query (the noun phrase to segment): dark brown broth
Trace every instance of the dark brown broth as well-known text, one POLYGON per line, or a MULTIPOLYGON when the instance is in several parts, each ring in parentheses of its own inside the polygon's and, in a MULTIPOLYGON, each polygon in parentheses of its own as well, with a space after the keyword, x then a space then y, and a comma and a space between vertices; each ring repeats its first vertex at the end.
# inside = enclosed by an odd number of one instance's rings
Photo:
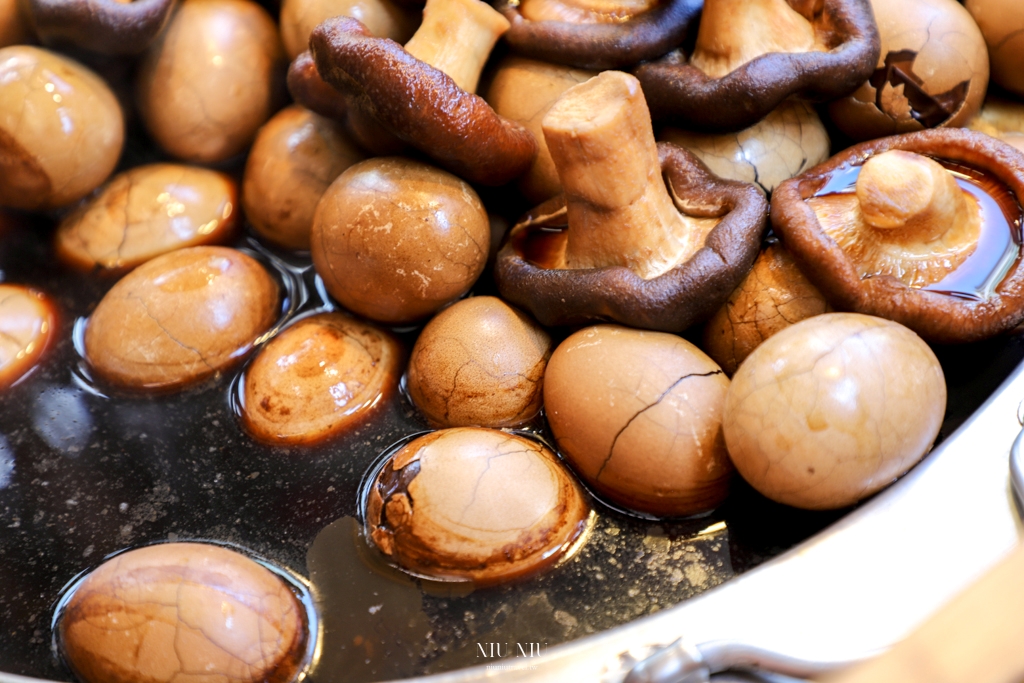
MULTIPOLYGON (((591 538, 570 561, 548 573, 520 584, 465 593, 438 590, 372 567, 354 525, 360 480, 390 444, 426 428, 397 391, 368 424, 327 443, 307 448, 272 447, 254 441, 241 428, 231 406, 232 380, 243 366, 184 392, 151 396, 96 389, 82 373, 73 340, 74 321, 87 315, 114 281, 77 274, 57 265, 49 248, 52 221, 19 217, 0 236, 0 281, 29 284, 51 295, 62 312, 57 344, 33 373, 0 397, 0 668, 11 673, 66 680, 70 677, 51 651, 50 620, 64 584, 111 553, 160 540, 210 539, 239 545, 313 580, 325 628, 322 661, 312 680, 369 680, 433 672, 493 661, 479 654, 536 644, 541 650, 673 605, 767 560, 827 525, 843 514, 798 511, 768 502, 739 481, 724 508, 703 519, 660 522, 638 519, 600 505, 591 538)), ((947 372, 952 400, 942 435, 946 435, 970 414, 1024 355, 1024 344, 1011 337, 980 345, 939 351, 947 372)), ((306 299, 295 293, 288 317, 328 306, 306 258, 287 257, 304 284, 306 299)), ((494 292, 488 273, 476 291, 494 292)), ((408 348, 416 331, 400 335, 408 348)))

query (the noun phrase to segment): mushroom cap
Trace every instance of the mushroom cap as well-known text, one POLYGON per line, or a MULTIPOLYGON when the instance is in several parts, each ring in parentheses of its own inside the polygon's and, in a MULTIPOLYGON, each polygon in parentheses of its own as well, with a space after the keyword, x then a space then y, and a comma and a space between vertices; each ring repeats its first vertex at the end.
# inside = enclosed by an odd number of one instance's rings
POLYGON ((296 57, 289 66, 287 74, 287 86, 289 93, 296 103, 322 116, 333 119, 344 120, 348 107, 345 95, 323 80, 318 72, 311 53, 307 50, 296 57))
POLYGON ((684 127, 698 130, 721 131, 739 130, 750 126, 765 116, 789 96, 796 95, 813 100, 831 100, 851 93, 871 76, 880 53, 880 39, 869 0, 823 0, 822 12, 811 22, 828 50, 797 53, 767 53, 748 62, 721 78, 712 78, 686 61, 678 51, 656 61, 639 66, 633 72, 641 82, 654 120, 667 120, 684 127))
POLYGON ((445 73, 413 57, 394 41, 370 36, 360 22, 346 17, 337 17, 321 23, 311 34, 310 46, 318 71, 324 81, 349 96, 349 108, 355 107, 400 139, 428 155, 444 168, 469 181, 487 185, 501 185, 523 174, 531 165, 538 148, 532 134, 521 125, 497 115, 484 99, 461 88, 445 73))
POLYGON ((670 144, 659 142, 658 149, 665 180, 678 208, 683 206, 690 215, 723 217, 709 233, 704 244, 692 257, 662 275, 645 280, 631 270, 622 266, 588 269, 552 269, 530 262, 525 255, 528 236, 543 229, 565 226, 565 196, 560 195, 536 207, 513 227, 508 240, 498 254, 494 275, 503 298, 528 310, 544 325, 567 325, 599 320, 614 321, 639 328, 677 332, 708 318, 723 304, 749 271, 758 253, 766 221, 767 201, 761 191, 753 185, 717 178, 690 152, 670 144))
POLYGON ((98 53, 116 55, 130 55, 142 52, 162 30, 176 4, 175 0, 133 0, 126 2, 115 0, 28 0, 25 4, 36 31, 44 45, 70 44, 98 53))
POLYGON ((577 23, 566 21, 530 21, 521 14, 517 3, 501 0, 495 7, 511 22, 511 27, 504 37, 514 52, 532 58, 582 68, 599 70, 624 68, 665 54, 683 41, 692 22, 698 16, 704 0, 666 0, 654 8, 621 21, 610 23, 577 23))
POLYGON ((908 286, 888 274, 863 278, 857 266, 823 230, 816 214, 806 200, 814 195, 834 172, 890 150, 902 150, 964 164, 989 174, 1004 183, 1015 198, 1024 197, 1024 154, 1011 146, 983 134, 962 129, 940 128, 895 136, 856 145, 809 171, 780 185, 773 194, 771 212, 772 226, 807 277, 836 309, 853 311, 890 319, 907 326, 929 341, 947 343, 976 341, 1006 331, 1024 320, 1024 265, 1018 257, 988 298, 972 300, 908 286))

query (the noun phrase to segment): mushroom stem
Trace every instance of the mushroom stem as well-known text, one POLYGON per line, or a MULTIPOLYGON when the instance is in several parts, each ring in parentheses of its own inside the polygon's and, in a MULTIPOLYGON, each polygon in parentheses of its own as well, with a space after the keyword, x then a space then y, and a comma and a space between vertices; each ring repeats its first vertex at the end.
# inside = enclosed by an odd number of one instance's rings
POLYGON ((691 59, 691 64, 712 78, 719 78, 762 55, 770 53, 785 53, 808 52, 821 49, 816 40, 814 28, 808 19, 790 6, 787 0, 706 0, 701 17, 696 44, 691 59))
POLYGON ((873 228, 885 231, 887 240, 925 242, 937 239, 955 226, 968 220, 968 205, 963 192, 951 174, 935 161, 917 154, 894 150, 870 158, 863 166, 856 184, 856 193, 861 213, 866 223, 873 228))
POLYGON ((657 0, 522 0, 519 7, 522 16, 531 21, 558 21, 576 23, 610 23, 619 22, 651 9, 657 5, 657 0))
POLYGON ((470 93, 475 93, 481 72, 496 42, 510 27, 509 22, 499 13, 481 0, 427 0, 421 26, 404 47, 408 53, 451 77, 460 88, 470 93))
POLYGON ((639 82, 632 76, 621 72, 608 71, 566 91, 544 118, 542 127, 565 194, 569 227, 564 265, 569 268, 597 268, 616 265, 628 267, 644 279, 656 277, 683 261, 699 249, 700 241, 669 195, 663 178, 649 113, 639 82))

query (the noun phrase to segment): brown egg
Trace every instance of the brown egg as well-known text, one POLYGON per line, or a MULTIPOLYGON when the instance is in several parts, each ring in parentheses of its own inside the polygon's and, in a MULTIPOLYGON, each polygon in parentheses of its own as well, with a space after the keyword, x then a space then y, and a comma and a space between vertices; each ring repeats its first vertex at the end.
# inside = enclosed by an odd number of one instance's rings
POLYGON ((728 301, 706 324, 703 336, 703 349, 731 376, 746 357, 767 338, 797 322, 831 310, 823 296, 806 278, 797 267, 791 255, 779 243, 773 243, 763 250, 745 280, 730 296, 728 301))
POLYGON ((354 165, 337 178, 323 196, 316 210, 311 238, 312 260, 329 293, 348 309, 372 319, 391 324, 410 323, 426 317, 465 294, 481 274, 488 256, 490 228, 486 211, 472 187, 455 176, 425 163, 397 157, 374 158, 354 165))
POLYGON ((507 427, 522 424, 535 416, 541 408, 544 371, 552 346, 550 336, 533 319, 495 297, 483 296, 462 300, 441 312, 426 325, 413 348, 408 370, 408 391, 415 405, 434 427, 474 426, 507 427))
POLYGON ((23 286, 8 284, 0 284, 0 389, 6 388, 20 379, 35 366, 51 343, 56 326, 56 316, 54 307, 42 293, 23 286))
POLYGON ((491 585, 527 576, 555 564, 576 547, 592 515, 581 488, 553 454, 540 443, 514 434, 482 428, 459 428, 434 432, 409 442, 386 463, 367 492, 366 515, 369 536, 381 551, 409 572, 434 579, 471 581, 479 585, 491 585))
POLYGON ((976 22, 988 46, 992 81, 1003 87, 1020 95, 1024 95, 1024 5, 1018 0, 965 0, 965 6, 976 22))
POLYGON ((913 332, 897 323, 860 314, 832 313, 811 318, 783 330, 763 343, 744 361, 734 377, 726 399, 724 429, 730 456, 742 476, 756 489, 774 501, 809 509, 844 508, 879 490, 907 471, 931 448, 941 425, 947 400, 943 372, 930 348, 913 332))
POLYGON ((544 379, 545 412, 559 450, 576 471, 596 491, 623 507, 658 516, 692 515, 713 509, 725 499, 732 470, 721 433, 722 408, 729 381, 720 368, 698 348, 674 335, 605 325, 582 329, 565 340, 551 356, 544 379))
POLYGON ((790 99, 785 101, 763 119, 747 129, 731 133, 701 133, 666 127, 658 134, 658 139, 675 144, 692 152, 715 174, 723 178, 756 184, 767 193, 772 192, 777 185, 828 159, 830 155, 830 141, 824 125, 811 105, 800 100, 790 99))
POLYGON ((339 173, 366 157, 349 139, 339 125, 297 105, 286 108, 277 114, 260 129, 249 155, 245 170, 242 196, 246 217, 260 236, 279 246, 290 249, 308 250, 310 233, 315 209, 320 198, 339 173))
POLYGON ((271 443, 304 444, 322 440, 367 417, 393 390, 400 372, 400 348, 389 335, 373 327, 338 313, 325 313, 302 319, 278 334, 261 350, 245 373, 242 416, 247 429, 258 438, 271 443))
POLYGON ((272 114, 282 93, 284 56, 274 21, 257 3, 244 0, 184 0, 161 36, 147 51, 136 79, 136 94, 141 115, 148 131, 162 148, 176 157, 197 162, 216 162, 242 152, 252 141, 258 129, 272 114))
POLYGON ((228 683, 291 682, 303 665, 310 636, 303 609, 288 584, 265 567, 233 550, 202 543, 168 543, 144 547, 114 556, 88 575, 76 589, 60 616, 58 631, 61 652, 78 679, 87 683, 166 683, 188 680, 228 683))
POLYGON ((133 388, 148 389, 170 388, 197 381, 221 370, 240 359, 273 323, 278 313, 278 286, 259 263, 243 253, 223 247, 194 247, 171 252, 147 262, 120 280, 103 298, 89 319, 85 334, 85 356, 96 372, 106 380, 133 388))
POLYGON ((280 17, 281 36, 289 58, 293 59, 301 53, 309 49, 309 35, 316 26, 327 19, 338 16, 352 17, 363 23, 371 35, 404 43, 412 36, 417 24, 413 13, 403 9, 390 0, 282 0, 280 17))
POLYGON ((983 102, 989 78, 988 52, 982 34, 968 12, 955 0, 871 0, 881 39, 881 55, 874 75, 850 96, 834 101, 829 108, 829 114, 840 130, 858 141, 941 126, 962 126, 977 113, 983 102))
POLYGON ((87 68, 63 56, 35 47, 20 45, 0 49, 0 205, 29 210, 51 209, 79 200, 101 184, 113 170, 120 155, 124 139, 124 123, 120 106, 106 83, 87 68))
POLYGON ((116 270, 133 268, 150 259, 176 249, 225 241, 236 225, 237 193, 235 183, 223 174, 205 169, 174 164, 154 164, 135 168, 118 175, 95 197, 65 218, 59 226, 55 240, 55 252, 63 261, 79 268, 116 270))
POLYGON ((540 124, 552 106, 566 90, 588 80, 598 73, 509 55, 499 63, 486 93, 485 98, 498 114, 521 124, 532 133, 538 144, 538 153, 527 173, 518 179, 518 187, 531 203, 539 203, 561 192, 561 185, 540 124))

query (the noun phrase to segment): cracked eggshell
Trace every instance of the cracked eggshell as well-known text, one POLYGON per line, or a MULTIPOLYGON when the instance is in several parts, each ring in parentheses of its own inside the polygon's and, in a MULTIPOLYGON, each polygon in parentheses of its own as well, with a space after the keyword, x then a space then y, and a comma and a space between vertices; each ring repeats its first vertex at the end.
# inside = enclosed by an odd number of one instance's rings
POLYGON ((413 348, 408 371, 408 391, 415 405, 432 425, 440 427, 474 426, 509 427, 521 424, 535 417, 542 405, 542 385, 545 367, 552 350, 551 338, 532 318, 494 297, 482 296, 461 300, 440 313, 427 324, 413 348))
POLYGON ((35 367, 52 342, 57 320, 55 306, 42 293, 26 287, 12 284, 0 284, 0 389, 12 385, 35 367))
POLYGON ((657 138, 689 150, 719 177, 755 184, 770 194, 778 184, 828 159, 830 152, 830 142, 826 129, 812 106, 804 102, 791 99, 785 101, 763 119, 749 128, 735 133, 715 134, 686 131, 676 128, 664 127, 657 138))
POLYGON ((46 210, 69 204, 82 198, 102 183, 113 170, 120 156, 124 140, 124 121, 121 109, 112 91, 100 77, 80 64, 59 54, 31 46, 19 45, 0 49, 0 205, 27 210, 46 210))
POLYGON ((386 324, 407 324, 424 318, 465 294, 483 271, 489 250, 490 227, 486 210, 470 185, 451 174, 421 162, 395 157, 379 157, 359 163, 344 171, 326 191, 317 206, 311 236, 311 256, 316 269, 331 296, 351 311, 386 324))
POLYGON ((262 7, 247 0, 184 0, 161 35, 145 54, 136 79, 136 93, 139 109, 147 130, 161 148, 177 158, 203 163, 222 161, 245 150, 253 140, 259 128, 277 108, 284 91, 284 55, 275 23, 262 7))
POLYGON ((88 683, 164 683, 194 677, 231 683, 290 683, 299 671, 309 635, 302 608, 291 589, 268 569, 239 553, 217 546, 199 543, 168 543, 139 548, 115 556, 90 573, 76 589, 60 617, 58 628, 60 651, 78 679, 88 683))
POLYGON ((969 121, 981 108, 989 78, 988 50, 981 32, 969 13, 955 0, 871 0, 881 39, 881 53, 874 75, 852 94, 829 104, 829 115, 840 130, 856 140, 864 140, 940 126, 957 127, 969 121))
POLYGON ((119 270, 133 268, 159 255, 181 248, 223 242, 229 237, 237 223, 237 189, 234 181, 222 173, 200 168, 174 164, 153 164, 137 167, 117 175, 99 194, 67 216, 60 224, 55 237, 55 253, 62 261, 83 270, 119 270))
POLYGON ((509 55, 499 63, 485 95, 487 101, 499 115, 521 124, 534 136, 538 145, 538 153, 529 169, 517 182, 519 189, 530 202, 539 203, 562 192, 561 184, 544 136, 541 123, 548 111, 565 91, 596 76, 598 72, 583 70, 509 55))
POLYGON ((779 243, 773 243, 762 251, 747 277, 706 325, 703 334, 703 349, 731 376, 746 357, 766 339, 795 323, 831 310, 821 293, 803 275, 790 254, 779 243))
POLYGON ((337 16, 346 16, 359 20, 372 35, 393 40, 403 45, 413 34, 418 22, 415 16, 389 0, 282 0, 280 16, 281 37, 289 58, 293 59, 309 48, 309 37, 313 29, 324 20, 337 16))
POLYGON ((732 471, 721 432, 722 410, 729 381, 717 364, 689 342, 670 334, 603 325, 583 329, 566 339, 552 354, 544 379, 545 413, 560 452, 590 487, 611 501, 626 508, 663 517, 690 515, 709 511, 724 501, 732 471))
POLYGON ((992 81, 1003 87, 1020 95, 1024 95, 1024 5, 1018 0, 966 0, 964 5, 977 23, 988 47, 992 81))
POLYGON ((142 389, 166 389, 194 382, 226 368, 250 350, 258 337, 270 328, 277 316, 279 296, 277 284, 257 261, 234 249, 204 246, 177 250, 149 261, 127 275, 109 290, 90 317, 84 337, 85 355, 94 370, 106 380, 128 387, 142 389))
POLYGON ((367 492, 366 515, 369 537, 382 552, 407 571, 438 580, 470 581, 481 586, 506 582, 531 575, 557 563, 578 546, 592 514, 581 487, 550 450, 537 441, 497 430, 477 428, 459 428, 437 431, 415 439, 400 450, 385 465, 367 492))
POLYGON ((753 351, 736 372, 726 400, 724 428, 729 454, 741 475, 759 492, 777 502, 808 509, 833 509, 850 505, 887 486, 917 463, 935 442, 945 412, 946 388, 942 370, 933 352, 915 333, 897 323, 855 313, 831 313, 808 319, 776 334, 753 351))
POLYGON ((291 106, 278 113, 260 129, 247 160, 243 181, 242 200, 246 216, 254 229, 263 238, 287 249, 308 250, 313 216, 319 199, 338 175, 365 156, 346 135, 338 124, 299 106, 291 106))
POLYGON ((387 333, 338 313, 325 313, 302 319, 281 332, 264 346, 245 372, 243 390, 242 418, 249 432, 263 441, 274 444, 308 444, 327 438, 364 419, 394 390, 398 378, 401 352, 397 342, 387 333))

